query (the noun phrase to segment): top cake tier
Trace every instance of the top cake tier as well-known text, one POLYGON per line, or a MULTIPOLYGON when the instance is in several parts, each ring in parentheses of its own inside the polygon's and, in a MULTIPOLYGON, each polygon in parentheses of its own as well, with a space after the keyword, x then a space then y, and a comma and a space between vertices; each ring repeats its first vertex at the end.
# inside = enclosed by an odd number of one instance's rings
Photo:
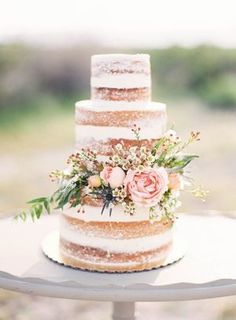
POLYGON ((150 101, 151 97, 151 84, 150 61, 149 55, 145 54, 137 54, 133 55, 127 54, 107 54, 103 55, 96 55, 92 56, 91 69, 91 96, 93 104, 97 106, 120 106, 128 103, 132 105, 142 104, 150 101))

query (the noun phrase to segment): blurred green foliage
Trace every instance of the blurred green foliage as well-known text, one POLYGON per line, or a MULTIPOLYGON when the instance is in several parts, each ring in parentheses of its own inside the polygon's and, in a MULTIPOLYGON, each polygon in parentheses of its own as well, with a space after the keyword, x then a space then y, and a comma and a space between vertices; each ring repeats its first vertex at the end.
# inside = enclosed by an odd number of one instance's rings
MULTIPOLYGON (((87 46, 76 47, 54 48, 29 46, 21 44, 0 44, 0 124, 7 124, 25 114, 51 112, 54 108, 73 107, 73 102, 77 99, 81 99, 89 96, 90 56, 95 53, 101 53, 115 51, 102 48, 87 46)), ((200 46, 195 48, 172 47, 167 49, 145 50, 151 54, 153 85, 153 98, 191 96, 200 98, 210 106, 224 108, 236 108, 236 49, 225 49, 209 46, 200 46)))
POLYGON ((203 102, 213 107, 228 108, 236 108, 236 49, 226 49, 209 46, 201 46, 194 48, 190 48, 174 47, 166 49, 154 51, 152 53, 152 64, 154 73, 157 73, 158 82, 157 89, 160 82, 160 88, 170 95, 174 94, 178 96, 189 95, 201 98, 203 102))

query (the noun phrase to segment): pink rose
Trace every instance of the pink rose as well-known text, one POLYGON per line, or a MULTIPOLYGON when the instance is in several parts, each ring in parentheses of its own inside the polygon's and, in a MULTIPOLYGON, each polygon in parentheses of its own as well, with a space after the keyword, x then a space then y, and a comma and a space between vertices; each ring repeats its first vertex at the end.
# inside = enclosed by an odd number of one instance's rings
POLYGON ((160 167, 161 168, 146 168, 142 171, 136 170, 131 170, 133 169, 128 170, 124 183, 126 190, 130 197, 137 205, 150 207, 157 204, 160 200, 162 196, 168 189, 168 174, 164 168, 160 167))
POLYGON ((168 185, 169 189, 177 191, 181 189, 182 189, 182 182, 181 175, 178 173, 171 173, 168 175, 169 183, 168 185))
POLYGON ((125 172, 119 167, 114 167, 114 168, 110 166, 105 166, 103 170, 101 171, 100 176, 104 182, 105 184, 109 184, 111 187, 112 188, 116 188, 122 185, 125 177, 125 172))

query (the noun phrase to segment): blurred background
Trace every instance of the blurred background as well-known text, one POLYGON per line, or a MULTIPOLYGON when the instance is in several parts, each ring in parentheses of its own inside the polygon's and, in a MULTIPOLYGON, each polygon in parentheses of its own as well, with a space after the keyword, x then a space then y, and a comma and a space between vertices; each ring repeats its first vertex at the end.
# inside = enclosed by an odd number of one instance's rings
MULTIPOLYGON (((169 1, 148 0, 144 1, 120 0, 81 1, 69 0, 32 1, 28 0, 16 1, 9 0, 1 2, 0 19, 0 212, 12 211, 25 206, 25 202, 29 199, 52 192, 54 187, 48 179, 48 173, 55 168, 63 168, 68 154, 73 152, 74 140, 74 102, 89 97, 90 58, 93 53, 149 53, 151 57, 153 85, 153 100, 166 102, 168 107, 169 126, 174 125, 176 130, 185 137, 192 129, 201 131, 201 142, 195 145, 193 150, 201 156, 191 168, 197 182, 210 192, 205 203, 184 194, 182 212, 203 212, 210 209, 234 212, 236 206, 235 197, 236 114, 236 5, 234 1, 189 0, 169 1)), ((89 320, 96 315, 96 319, 109 319, 111 303, 80 302, 27 296, 0 290, 0 320, 63 319, 67 317, 89 320)), ((137 308, 149 319, 204 319, 231 320, 236 318, 236 298, 225 298, 195 302, 161 303, 140 303, 137 308)))

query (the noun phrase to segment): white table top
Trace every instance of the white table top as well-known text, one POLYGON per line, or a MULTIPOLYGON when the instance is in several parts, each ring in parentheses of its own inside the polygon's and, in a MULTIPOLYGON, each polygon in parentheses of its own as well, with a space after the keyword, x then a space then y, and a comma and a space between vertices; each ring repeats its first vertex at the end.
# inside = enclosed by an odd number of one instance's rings
POLYGON ((58 228, 58 215, 51 215, 43 218, 35 223, 30 222, 17 222, 10 218, 0 220, 0 287, 11 290, 46 296, 74 299, 116 301, 165 301, 198 299, 231 295, 236 295, 236 220, 220 216, 203 216, 197 215, 181 216, 177 225, 178 231, 185 237, 188 248, 186 255, 182 260, 170 266, 156 270, 127 274, 109 274, 81 271, 61 266, 47 259, 41 252, 40 245, 43 238, 51 231, 58 228))

